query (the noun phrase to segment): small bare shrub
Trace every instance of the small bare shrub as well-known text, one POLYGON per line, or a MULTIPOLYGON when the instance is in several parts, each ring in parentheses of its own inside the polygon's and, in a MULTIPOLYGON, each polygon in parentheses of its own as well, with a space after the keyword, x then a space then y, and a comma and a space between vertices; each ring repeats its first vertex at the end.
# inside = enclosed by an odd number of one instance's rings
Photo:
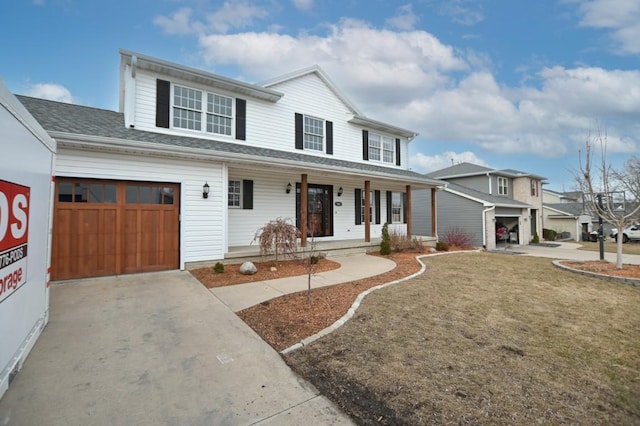
POLYGON ((449 244, 443 241, 438 241, 435 247, 437 251, 448 251, 449 249, 449 244))
POLYGON ((261 255, 274 254, 277 268, 280 255, 292 257, 296 256, 298 245, 298 239, 300 232, 289 219, 278 218, 269 222, 257 231, 253 241, 259 241, 261 255))
POLYGON ((392 250, 396 252, 403 252, 407 251, 418 252, 424 252, 424 245, 422 241, 416 237, 410 238, 405 234, 400 233, 396 230, 392 230, 389 234, 390 240, 390 245, 392 250))
POLYGON ((448 244, 448 246, 453 246, 463 248, 467 248, 472 247, 473 243, 473 235, 462 228, 458 227, 448 227, 445 231, 440 240, 448 244))

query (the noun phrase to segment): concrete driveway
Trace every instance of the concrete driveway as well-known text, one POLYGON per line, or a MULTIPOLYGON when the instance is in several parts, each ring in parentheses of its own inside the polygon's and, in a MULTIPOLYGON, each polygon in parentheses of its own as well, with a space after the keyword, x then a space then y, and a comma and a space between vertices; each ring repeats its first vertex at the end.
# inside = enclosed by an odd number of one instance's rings
POLYGON ((52 285, 50 321, 23 367, 0 403, 0 425, 114 425, 137 424, 187 425, 314 424, 351 424, 350 420, 312 386, 295 375, 284 363, 279 355, 222 303, 187 272, 167 272, 85 280, 52 285))

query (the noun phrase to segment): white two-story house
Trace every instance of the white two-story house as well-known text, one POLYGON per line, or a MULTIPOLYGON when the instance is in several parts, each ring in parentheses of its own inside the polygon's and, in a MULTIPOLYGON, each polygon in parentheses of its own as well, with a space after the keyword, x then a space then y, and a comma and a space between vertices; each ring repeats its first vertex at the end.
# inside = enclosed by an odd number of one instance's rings
POLYGON ((415 223, 415 231, 419 233, 431 229, 435 217, 438 238, 443 239, 447 233, 457 229, 469 235, 473 245, 491 250, 501 243, 529 244, 536 233, 542 240, 542 188, 545 178, 537 175, 510 169, 499 170, 469 163, 461 163, 427 174, 431 178, 446 181, 447 185, 438 195, 435 207, 429 193, 420 189, 415 189, 413 197, 415 205, 427 206, 416 210, 414 215, 415 223))
POLYGON ((59 144, 55 170, 55 194, 52 251, 52 280, 168 269, 184 269, 198 262, 225 259, 240 247, 250 246, 259 227, 276 218, 291 218, 301 231, 302 246, 311 238, 318 242, 367 241, 378 238, 385 222, 412 236, 412 189, 426 189, 433 197, 440 182, 409 170, 408 145, 417 134, 405 129, 365 117, 317 66, 257 85, 247 83, 121 49, 120 86, 120 108, 117 112, 20 96, 21 102, 59 144))

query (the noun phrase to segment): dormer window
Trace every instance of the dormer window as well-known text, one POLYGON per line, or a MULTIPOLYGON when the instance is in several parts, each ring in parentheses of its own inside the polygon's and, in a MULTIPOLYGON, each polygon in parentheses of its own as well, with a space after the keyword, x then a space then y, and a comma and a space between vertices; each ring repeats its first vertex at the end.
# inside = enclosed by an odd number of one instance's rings
POLYGON ((202 99, 205 92, 177 85, 174 85, 173 108, 173 127, 178 128, 198 131, 202 131, 202 115, 206 114, 206 132, 215 134, 228 135, 232 135, 233 105, 233 98, 213 93, 206 93, 206 109, 204 112, 202 99))

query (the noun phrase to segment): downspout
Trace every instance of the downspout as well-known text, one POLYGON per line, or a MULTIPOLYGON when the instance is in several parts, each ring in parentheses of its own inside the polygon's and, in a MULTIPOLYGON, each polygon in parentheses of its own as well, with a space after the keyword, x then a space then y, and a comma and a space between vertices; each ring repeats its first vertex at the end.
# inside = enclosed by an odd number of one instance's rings
POLYGON ((487 172, 486 174, 488 178, 489 182, 489 194, 492 195, 493 195, 492 190, 492 181, 491 177, 490 172, 487 172))
POLYGON ((492 204, 492 206, 483 210, 483 222, 482 220, 483 228, 483 247, 486 248, 487 246, 487 238, 486 231, 487 233, 486 226, 486 214, 491 211, 495 210, 496 206, 492 204))

